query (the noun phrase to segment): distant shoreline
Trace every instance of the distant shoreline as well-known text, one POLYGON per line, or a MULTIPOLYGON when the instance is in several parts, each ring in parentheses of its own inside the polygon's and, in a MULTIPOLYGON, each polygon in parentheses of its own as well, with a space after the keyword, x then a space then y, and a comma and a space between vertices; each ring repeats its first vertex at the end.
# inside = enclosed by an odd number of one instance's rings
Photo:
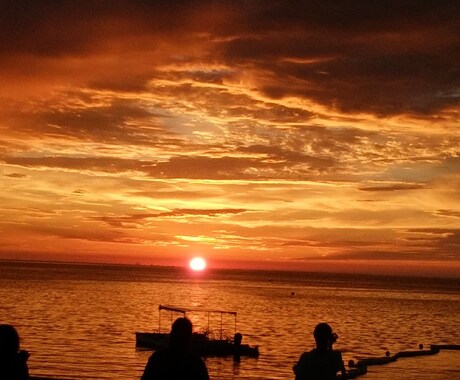
MULTIPOLYGON (((223 268, 216 267, 207 269, 210 272, 238 272, 242 273, 247 272, 280 274, 293 273, 307 276, 309 275, 329 277, 339 276, 348 277, 352 279, 360 278, 362 280, 366 278, 373 279, 404 279, 424 280, 429 279, 436 281, 451 281, 453 280, 458 281, 460 277, 452 276, 428 276, 417 274, 412 275, 394 274, 356 273, 345 272, 311 271, 277 269, 233 268, 223 268)), ((144 264, 138 263, 134 264, 109 262, 111 263, 81 261, 39 260, 11 259, 6 259, 0 258, 0 264, 7 263, 49 265, 63 265, 89 267, 114 267, 137 268, 155 268, 168 270, 176 270, 180 271, 187 270, 186 266, 151 264, 144 264)))

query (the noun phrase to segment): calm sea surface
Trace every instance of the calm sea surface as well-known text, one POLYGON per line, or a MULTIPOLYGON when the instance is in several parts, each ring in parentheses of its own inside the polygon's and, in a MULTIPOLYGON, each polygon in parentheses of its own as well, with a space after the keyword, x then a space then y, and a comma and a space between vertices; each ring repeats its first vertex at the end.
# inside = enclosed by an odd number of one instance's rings
MULTIPOLYGON (((429 279, 256 271, 211 270, 197 276, 184 269, 155 267, 0 262, 0 323, 14 323, 22 338, 22 347, 30 352, 29 366, 32 375, 68 379, 139 379, 150 353, 135 349, 135 332, 159 329, 159 304, 238 311, 238 330, 244 335, 243 342, 260 346, 261 355, 258 359, 242 358, 240 365, 234 365, 231 358, 207 358, 206 363, 212 379, 293 379, 292 367, 301 353, 313 346, 312 330, 319 321, 329 322, 340 337, 335 346, 342 351, 345 361, 371 356, 383 356, 386 351, 416 350, 419 344, 460 344, 460 279, 429 279)), ((369 367, 369 373, 362 379, 460 379, 460 351, 442 351, 438 355, 406 359, 385 366, 369 367)), ((192 314, 194 326, 207 325, 207 317, 192 314)), ((164 329, 169 328, 170 314, 162 311, 161 323, 164 329)), ((233 334, 233 319, 224 318, 223 325, 233 334)), ((220 327, 220 318, 210 322, 212 327, 220 327)))

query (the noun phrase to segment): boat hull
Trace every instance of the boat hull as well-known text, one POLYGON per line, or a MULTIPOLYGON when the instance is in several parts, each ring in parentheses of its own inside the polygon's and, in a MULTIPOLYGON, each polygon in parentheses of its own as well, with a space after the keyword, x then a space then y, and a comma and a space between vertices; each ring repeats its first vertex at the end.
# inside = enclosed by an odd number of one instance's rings
MULTIPOLYGON (((194 333, 192 340, 192 349, 202 356, 218 356, 222 357, 235 355, 240 356, 255 357, 259 357, 259 350, 257 346, 251 346, 244 344, 236 346, 233 341, 227 340, 220 340, 208 339, 204 334, 194 333)), ((136 332, 136 347, 140 348, 157 350, 165 348, 169 345, 169 333, 158 333, 136 332)))

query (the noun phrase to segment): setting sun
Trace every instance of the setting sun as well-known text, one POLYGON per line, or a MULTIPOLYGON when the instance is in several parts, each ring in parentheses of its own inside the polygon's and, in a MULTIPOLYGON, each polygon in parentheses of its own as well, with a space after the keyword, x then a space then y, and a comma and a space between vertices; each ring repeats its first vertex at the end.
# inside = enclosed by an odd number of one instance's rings
POLYGON ((199 257, 194 257, 196 258, 191 259, 189 263, 190 269, 194 271, 201 271, 205 269, 206 267, 206 262, 203 258, 199 257))

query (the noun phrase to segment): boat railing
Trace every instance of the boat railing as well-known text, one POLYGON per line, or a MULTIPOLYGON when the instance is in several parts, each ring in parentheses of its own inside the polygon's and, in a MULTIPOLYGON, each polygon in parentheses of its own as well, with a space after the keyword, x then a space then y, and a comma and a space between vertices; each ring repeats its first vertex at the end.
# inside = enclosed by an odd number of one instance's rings
POLYGON ((202 329, 197 332, 202 333, 210 340, 220 340, 233 341, 233 337, 232 333, 228 330, 224 329, 219 329, 205 328, 207 329, 202 329))
POLYGON ((170 315, 170 323, 172 326, 173 320, 173 314, 181 314, 185 317, 187 317, 189 313, 203 313, 207 315, 207 328, 203 331, 210 339, 229 340, 229 341, 233 340, 233 335, 237 330, 237 312, 233 311, 215 310, 206 309, 200 308, 187 308, 175 306, 167 305, 159 305, 159 322, 158 329, 161 333, 162 328, 161 321, 161 311, 169 311, 170 315), (229 315, 233 317, 234 330, 233 334, 225 330, 223 318, 225 315, 229 315), (219 332, 215 332, 210 328, 211 319, 211 315, 215 315, 219 315, 220 329, 215 330, 219 332), (211 332, 213 335, 211 338, 211 332))

